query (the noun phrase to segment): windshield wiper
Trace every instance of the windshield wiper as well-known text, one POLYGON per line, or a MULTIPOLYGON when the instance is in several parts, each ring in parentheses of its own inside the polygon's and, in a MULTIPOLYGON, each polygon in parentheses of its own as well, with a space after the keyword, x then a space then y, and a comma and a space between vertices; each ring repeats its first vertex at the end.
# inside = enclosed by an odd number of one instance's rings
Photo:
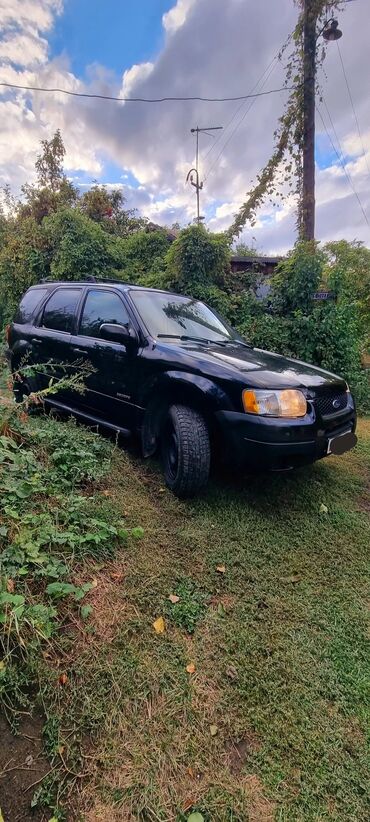
POLYGON ((225 345, 229 344, 234 345, 241 345, 248 348, 254 347, 249 344, 245 342, 240 340, 227 338, 221 339, 211 340, 207 338, 203 338, 186 335, 171 334, 159 333, 156 338, 161 338, 178 339, 182 341, 191 341, 204 343, 206 344, 225 345))
POLYGON ((156 338, 163 338, 178 339, 182 341, 189 341, 200 342, 208 344, 213 341, 205 338, 196 337, 185 335, 171 334, 159 333, 156 338))

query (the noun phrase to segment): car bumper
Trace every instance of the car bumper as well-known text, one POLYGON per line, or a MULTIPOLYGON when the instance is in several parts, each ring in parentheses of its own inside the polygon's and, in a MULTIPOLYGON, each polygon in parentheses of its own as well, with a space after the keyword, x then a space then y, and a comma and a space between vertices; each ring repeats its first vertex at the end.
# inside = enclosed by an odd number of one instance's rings
POLYGON ((221 432, 227 458, 238 465, 252 464, 279 469, 285 469, 313 462, 328 455, 329 440, 346 432, 356 432, 356 410, 352 407, 324 422, 318 420, 313 412, 302 419, 282 419, 262 417, 257 418, 253 415, 229 411, 220 411, 216 415, 221 432))

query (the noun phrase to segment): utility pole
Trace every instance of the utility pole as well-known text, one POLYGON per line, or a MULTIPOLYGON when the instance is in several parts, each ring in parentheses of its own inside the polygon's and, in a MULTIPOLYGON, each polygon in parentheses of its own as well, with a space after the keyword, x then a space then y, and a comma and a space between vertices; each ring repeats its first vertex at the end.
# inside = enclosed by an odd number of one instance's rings
POLYGON ((313 240, 315 236, 315 94, 316 72, 316 45, 318 37, 322 34, 327 43, 341 38, 342 33, 338 26, 338 22, 333 18, 326 21, 322 30, 317 32, 317 20, 320 9, 320 5, 317 0, 303 0, 303 169, 302 192, 302 236, 304 240, 313 240))
POLYGON ((304 0, 303 39, 303 161, 302 214, 302 235, 304 240, 313 240, 315 235, 315 89, 316 67, 316 34, 317 12, 317 0, 304 0))
POLYGON ((195 128, 191 128, 191 133, 196 133, 196 164, 194 168, 191 168, 186 177, 186 183, 190 178, 190 183, 196 188, 197 208, 197 215, 196 220, 199 227, 201 221, 200 212, 200 191, 203 187, 203 182, 199 180, 199 133, 204 133, 208 134, 208 132, 222 129, 222 126, 205 128, 199 128, 198 126, 195 128), (195 183, 193 179, 193 171, 195 174, 195 183))

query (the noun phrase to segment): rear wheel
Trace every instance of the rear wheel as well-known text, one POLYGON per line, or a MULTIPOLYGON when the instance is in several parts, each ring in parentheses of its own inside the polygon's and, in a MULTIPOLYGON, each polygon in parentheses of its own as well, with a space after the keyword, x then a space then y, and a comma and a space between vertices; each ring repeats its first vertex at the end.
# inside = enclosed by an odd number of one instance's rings
POLYGON ((32 393, 31 387, 26 379, 15 373, 13 376, 13 390, 14 398, 16 403, 21 403, 27 397, 32 393))
POLYGON ((162 464, 166 483, 176 496, 183 498, 194 496, 205 486, 209 478, 210 462, 210 442, 208 428, 202 415, 197 411, 186 406, 176 404, 169 408, 161 440, 162 464))
MULTIPOLYGON (((26 377, 21 375, 18 371, 13 371, 13 393, 15 401, 17 404, 21 403, 31 395, 37 391, 37 387, 34 379, 30 376, 26 377)), ((33 416, 40 413, 43 408, 43 404, 38 404, 30 403, 26 409, 28 414, 33 416)))

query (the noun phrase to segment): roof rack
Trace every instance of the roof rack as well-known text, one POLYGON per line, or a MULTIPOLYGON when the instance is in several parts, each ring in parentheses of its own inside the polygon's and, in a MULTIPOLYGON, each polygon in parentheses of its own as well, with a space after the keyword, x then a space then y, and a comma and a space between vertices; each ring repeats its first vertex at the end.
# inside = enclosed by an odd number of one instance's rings
POLYGON ((92 277, 94 278, 90 278, 95 282, 100 283, 109 283, 125 285, 127 284, 122 279, 116 278, 106 277, 108 278, 100 277, 92 277))
POLYGON ((39 282, 39 284, 55 283, 56 284, 59 282, 67 282, 73 284, 74 282, 105 283, 119 284, 123 285, 127 284, 123 280, 116 278, 109 278, 111 277, 104 278, 96 277, 92 275, 81 276, 77 281, 56 280, 53 278, 42 278, 39 282))

